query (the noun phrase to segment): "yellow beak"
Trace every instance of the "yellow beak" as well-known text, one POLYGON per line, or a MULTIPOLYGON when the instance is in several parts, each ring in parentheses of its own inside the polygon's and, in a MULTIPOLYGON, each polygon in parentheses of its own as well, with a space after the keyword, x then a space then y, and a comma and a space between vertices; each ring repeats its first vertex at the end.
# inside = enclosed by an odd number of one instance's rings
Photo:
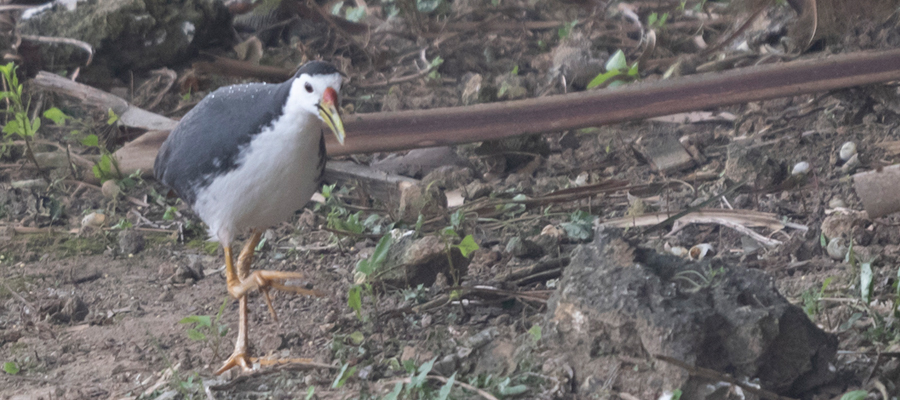
POLYGON ((336 104, 337 100, 337 94, 335 90, 329 87, 325 91, 322 98, 318 104, 318 109, 321 117, 325 123, 332 131, 335 135, 338 142, 342 145, 344 145, 345 133, 342 121, 336 104))

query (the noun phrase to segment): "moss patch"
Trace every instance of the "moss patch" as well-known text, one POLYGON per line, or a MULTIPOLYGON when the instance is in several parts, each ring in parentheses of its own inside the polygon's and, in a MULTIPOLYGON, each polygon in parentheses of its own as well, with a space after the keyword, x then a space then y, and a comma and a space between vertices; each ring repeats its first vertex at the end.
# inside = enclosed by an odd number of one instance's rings
POLYGON ((67 234, 40 234, 31 236, 27 239, 29 248, 34 249, 40 249, 40 252, 51 253, 60 258, 75 255, 91 255, 103 253, 107 247, 107 241, 104 236, 88 237, 78 237, 67 234))
POLYGON ((219 247, 219 243, 215 242, 207 241, 201 238, 196 238, 186 243, 186 247, 199 250, 204 252, 209 255, 216 255, 219 247))

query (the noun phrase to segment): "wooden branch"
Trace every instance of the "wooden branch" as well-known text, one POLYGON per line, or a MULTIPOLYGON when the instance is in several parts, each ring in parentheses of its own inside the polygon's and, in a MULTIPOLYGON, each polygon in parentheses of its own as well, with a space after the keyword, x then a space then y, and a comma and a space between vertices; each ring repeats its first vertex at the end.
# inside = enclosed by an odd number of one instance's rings
POLYGON ((396 151, 415 148, 440 146, 506 138, 526 134, 536 134, 603 125, 714 107, 806 94, 900 79, 900 49, 878 52, 861 52, 781 64, 767 65, 626 86, 619 88, 463 107, 367 114, 345 115, 346 140, 344 146, 338 146, 329 136, 328 147, 330 155, 396 151))
MULTIPOLYGON (((368 114, 345 115, 347 138, 344 146, 337 145, 331 135, 326 135, 329 155, 333 156, 449 145, 582 128, 727 105, 831 90, 900 79, 900 49, 880 52, 861 52, 818 59, 740 69, 719 73, 702 74, 683 78, 632 85, 620 88, 464 107, 368 114)), ((175 121, 140 109, 115 96, 42 71, 33 82, 40 87, 73 96, 93 107, 103 109, 111 108, 122 116, 121 122, 148 129, 167 130, 174 126, 175 121), (129 111, 131 116, 144 116, 148 118, 124 118, 129 111)), ((133 169, 152 170, 153 157, 146 157, 133 169)), ((144 146, 157 146, 163 142, 165 133, 154 133, 154 139, 144 146)), ((145 147, 146 155, 153 154, 159 148, 145 147)))
POLYGON ((111 110, 117 114, 121 123, 127 126, 150 130, 172 130, 177 122, 166 117, 136 107, 119 97, 95 88, 75 82, 55 74, 44 71, 40 71, 34 79, 33 84, 42 89, 66 95, 75 99, 85 106, 102 111, 111 110))

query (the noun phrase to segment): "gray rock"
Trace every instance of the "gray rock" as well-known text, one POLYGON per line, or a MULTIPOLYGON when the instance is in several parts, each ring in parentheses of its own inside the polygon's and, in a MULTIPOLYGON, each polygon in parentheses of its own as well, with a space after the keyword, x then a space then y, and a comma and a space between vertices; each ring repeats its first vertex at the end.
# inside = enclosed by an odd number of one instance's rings
POLYGON ((604 385, 594 385, 589 382, 603 382, 610 376, 603 371, 615 370, 625 358, 640 365, 626 374, 618 374, 612 386, 626 388, 635 398, 660 398, 663 392, 681 388, 684 398, 707 400, 720 397, 706 390, 715 382, 692 376, 680 367, 654 359, 660 354, 696 366, 728 373, 742 381, 758 381, 763 389, 790 396, 800 393, 832 380, 835 374, 830 370, 838 343, 836 337, 817 328, 801 309, 791 304, 778 293, 771 278, 761 271, 717 264, 718 260, 695 262, 632 247, 619 238, 620 232, 601 228, 596 231, 594 242, 577 248, 560 281, 560 287, 550 299, 542 343, 565 358, 580 381, 576 395, 585 398, 601 396, 604 385), (704 281, 695 275, 678 275, 687 270, 695 271, 711 280, 704 281), (725 269, 710 278, 710 271, 719 271, 720 266, 725 269))
POLYGON ((450 248, 448 257, 448 246, 439 238, 435 236, 428 236, 418 239, 412 239, 413 235, 407 235, 392 244, 382 268, 370 277, 370 281, 386 286, 396 288, 415 287, 420 284, 430 286, 434 284, 439 274, 443 274, 452 285, 457 284, 467 271, 469 261, 457 248, 450 248))
MULTIPOLYGON (((106 67, 114 73, 122 73, 128 70, 145 70, 173 64, 185 60, 200 49, 215 44, 228 44, 233 36, 231 29, 231 16, 222 2, 215 0, 191 0, 176 2, 156 0, 99 0, 88 2, 79 2, 74 11, 68 11, 64 6, 58 5, 24 21, 21 28, 23 33, 76 39, 89 43, 96 52, 94 62, 90 68, 106 67)), ((83 64, 86 57, 82 51, 74 46, 41 46, 44 58, 57 60, 57 68, 69 62, 74 66, 83 64)))
POLYGON ((512 237, 507 244, 506 248, 506 252, 516 257, 525 258, 536 258, 542 256, 544 253, 544 249, 533 241, 527 239, 523 239, 519 237, 512 237))
POLYGON ((421 214, 426 221, 437 217, 446 218, 447 214, 447 198, 444 192, 436 185, 423 185, 422 182, 402 188, 398 210, 400 219, 409 224, 415 224, 421 214))
POLYGON ((42 307, 42 312, 46 312, 50 321, 63 324, 83 321, 89 313, 89 307, 79 296, 72 296, 52 302, 50 305, 42 307))
POLYGON ((733 142, 727 146, 727 158, 724 173, 725 177, 735 182, 745 181, 746 187, 759 190, 773 188, 782 182, 787 176, 787 168, 779 161, 774 159, 758 148, 754 148, 740 142, 733 142))
POLYGON ((117 236, 119 249, 122 254, 126 255, 139 253, 145 246, 145 242, 143 233, 132 229, 128 229, 119 232, 117 236))
POLYGON ((465 198, 468 200, 472 200, 487 196, 490 194, 492 189, 490 185, 478 180, 472 182, 465 186, 465 198))

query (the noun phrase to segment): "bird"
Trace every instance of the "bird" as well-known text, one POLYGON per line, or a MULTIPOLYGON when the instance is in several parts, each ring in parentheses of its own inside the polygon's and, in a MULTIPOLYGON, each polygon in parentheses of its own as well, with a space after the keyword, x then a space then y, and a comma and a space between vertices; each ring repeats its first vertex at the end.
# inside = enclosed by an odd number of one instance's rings
POLYGON ((284 284, 286 280, 301 278, 302 273, 261 270, 250 273, 250 266, 263 230, 288 219, 306 204, 320 186, 326 161, 325 126, 335 135, 339 144, 344 145, 345 134, 339 109, 342 75, 334 65, 323 61, 311 61, 301 66, 291 78, 279 84, 253 83, 223 87, 209 94, 181 119, 161 146, 154 164, 154 175, 158 181, 175 191, 206 225, 211 239, 219 241, 224 249, 226 265, 225 271, 228 293, 239 301, 239 323, 234 352, 217 371, 217 375, 238 366, 245 372, 251 370, 252 360, 248 347, 248 292, 258 289, 262 292, 271 314, 277 320, 269 295, 270 288, 304 294, 316 294, 316 292, 284 284), (250 234, 235 262, 231 245, 237 237, 248 230, 250 234))

